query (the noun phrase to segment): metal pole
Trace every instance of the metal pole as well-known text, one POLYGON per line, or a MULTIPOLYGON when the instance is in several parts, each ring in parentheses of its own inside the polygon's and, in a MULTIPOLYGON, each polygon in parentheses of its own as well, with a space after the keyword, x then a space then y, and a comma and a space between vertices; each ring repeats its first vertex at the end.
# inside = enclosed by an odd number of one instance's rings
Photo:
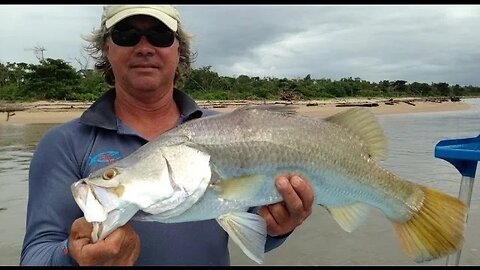
MULTIPOLYGON (((467 205, 468 208, 470 208, 471 197, 473 188, 474 181, 475 177, 462 176, 459 194, 458 198, 467 205)), ((457 252, 448 256, 447 255, 446 264, 448 266, 458 266, 459 264, 462 249, 460 248, 457 252)), ((468 211, 465 220, 465 227, 468 219, 468 214, 469 210, 468 211)))

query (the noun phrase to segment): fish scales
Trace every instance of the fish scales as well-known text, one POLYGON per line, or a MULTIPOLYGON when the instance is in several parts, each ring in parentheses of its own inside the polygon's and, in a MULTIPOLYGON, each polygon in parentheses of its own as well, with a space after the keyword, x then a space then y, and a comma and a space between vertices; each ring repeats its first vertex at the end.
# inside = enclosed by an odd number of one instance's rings
MULTIPOLYGON (((182 126, 177 132, 189 136, 189 145, 203 149, 211 155, 212 163, 216 164, 216 168, 223 172, 224 179, 247 174, 261 173, 269 170, 271 179, 263 190, 272 190, 274 172, 293 170, 302 172, 313 181, 317 182, 320 190, 333 192, 333 194, 322 194, 316 197, 316 203, 324 205, 336 205, 336 201, 330 201, 326 199, 339 200, 336 185, 359 185, 358 194, 362 193, 365 199, 371 200, 371 203, 387 212, 394 206, 385 206, 385 198, 396 199, 397 204, 405 207, 404 201, 414 194, 413 189, 418 188, 412 183, 406 182, 386 171, 374 162, 365 162, 369 155, 365 146, 356 135, 346 131, 343 127, 321 120, 278 113, 265 110, 252 110, 245 113, 231 114, 227 116, 213 117, 204 121, 182 126)), ((273 198, 280 199, 277 195, 273 198)))

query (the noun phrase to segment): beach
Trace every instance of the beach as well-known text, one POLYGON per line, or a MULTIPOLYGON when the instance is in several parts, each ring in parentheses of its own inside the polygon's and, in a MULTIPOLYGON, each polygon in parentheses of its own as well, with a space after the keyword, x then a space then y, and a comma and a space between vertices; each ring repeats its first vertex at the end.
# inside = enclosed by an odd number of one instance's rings
MULTIPOLYGON (((386 99, 355 99, 332 100, 294 101, 197 101, 200 107, 214 110, 222 112, 229 112, 239 107, 249 104, 259 105, 264 104, 282 104, 286 106, 292 106, 300 114, 311 117, 325 117, 352 107, 360 106, 366 107, 376 115, 387 114, 431 112, 467 110, 471 107, 469 104, 462 101, 455 101, 434 99, 412 98, 386 99)), ((38 101, 38 102, 9 105, 9 108, 17 108, 18 110, 13 109, 3 110, 3 119, 0 119, 0 124, 10 123, 33 124, 54 124, 63 123, 81 116, 81 115, 91 104, 86 102, 38 101)))

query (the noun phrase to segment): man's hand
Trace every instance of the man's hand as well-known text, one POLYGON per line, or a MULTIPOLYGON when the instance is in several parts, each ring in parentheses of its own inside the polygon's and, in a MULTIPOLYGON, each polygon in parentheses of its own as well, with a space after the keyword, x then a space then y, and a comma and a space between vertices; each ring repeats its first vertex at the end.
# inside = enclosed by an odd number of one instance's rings
POLYGON ((277 236, 286 234, 294 230, 298 226, 311 214, 314 195, 312 187, 300 177, 296 175, 289 176, 283 175, 275 177, 275 186, 285 201, 274 204, 263 206, 260 208, 258 213, 265 219, 267 226, 267 231, 270 236, 277 236))
POLYGON ((140 253, 140 241, 139 237, 133 229, 131 225, 127 224, 117 229, 108 236, 104 240, 100 240, 95 243, 91 243, 91 235, 93 226, 82 217, 74 221, 71 228, 68 244, 68 251, 72 258, 80 265, 99 265, 106 266, 121 265, 132 266, 137 259, 140 253))

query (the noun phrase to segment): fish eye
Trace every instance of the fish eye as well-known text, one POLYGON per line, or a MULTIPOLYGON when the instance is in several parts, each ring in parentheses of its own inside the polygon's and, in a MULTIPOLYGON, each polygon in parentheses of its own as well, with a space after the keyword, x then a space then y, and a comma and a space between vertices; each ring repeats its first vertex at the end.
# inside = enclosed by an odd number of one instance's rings
POLYGON ((110 169, 105 170, 102 176, 103 179, 105 180, 109 180, 116 176, 118 174, 117 170, 113 168, 108 168, 110 169))

